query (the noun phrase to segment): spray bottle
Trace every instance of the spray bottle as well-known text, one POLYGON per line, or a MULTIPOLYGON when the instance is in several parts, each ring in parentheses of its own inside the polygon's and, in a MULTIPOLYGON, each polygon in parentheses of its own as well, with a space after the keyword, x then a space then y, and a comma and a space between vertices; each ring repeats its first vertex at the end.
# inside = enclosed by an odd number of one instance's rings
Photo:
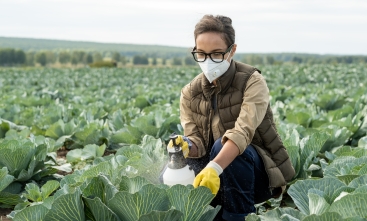
POLYGON ((184 185, 193 184, 194 178, 195 178, 195 174, 193 170, 187 164, 183 154, 182 149, 180 146, 175 143, 175 141, 178 136, 174 133, 170 135, 170 139, 171 139, 173 144, 173 148, 169 148, 168 155, 169 153, 169 158, 170 160, 167 166, 167 168, 163 175, 163 183, 167 185, 171 185, 180 184, 184 185))

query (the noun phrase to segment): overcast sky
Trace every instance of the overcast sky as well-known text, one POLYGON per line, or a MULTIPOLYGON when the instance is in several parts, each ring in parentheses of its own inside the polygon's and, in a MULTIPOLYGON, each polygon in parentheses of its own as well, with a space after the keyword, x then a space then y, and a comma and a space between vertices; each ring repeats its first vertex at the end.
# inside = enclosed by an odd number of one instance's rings
POLYGON ((13 37, 24 37, 54 39, 119 43, 149 44, 190 47, 194 45, 193 32, 195 25, 204 14, 219 14, 228 16, 232 19, 236 34, 237 52, 247 53, 256 52, 260 53, 273 52, 294 52, 328 54, 367 54, 367 0, 242 0, 109 0, 0 0, 0 36, 13 37))

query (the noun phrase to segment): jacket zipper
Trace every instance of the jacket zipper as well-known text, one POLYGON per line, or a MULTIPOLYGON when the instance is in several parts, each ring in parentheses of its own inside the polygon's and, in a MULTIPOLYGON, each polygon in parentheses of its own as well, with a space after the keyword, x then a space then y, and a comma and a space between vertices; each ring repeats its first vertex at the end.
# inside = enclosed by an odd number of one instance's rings
POLYGON ((217 100, 218 96, 218 95, 221 91, 221 85, 219 82, 219 87, 220 87, 218 91, 218 92, 215 93, 215 100, 216 106, 216 110, 218 110, 218 116, 221 124, 222 124, 222 120, 220 114, 219 115, 218 104, 218 98, 217 100))
MULTIPOLYGON (((215 144, 210 142, 212 142, 211 138, 212 130, 212 124, 213 110, 215 111, 214 107, 213 106, 213 101, 212 97, 214 94, 215 98, 215 101, 214 101, 217 109, 217 101, 215 93, 211 93, 210 100, 209 98, 210 102, 210 106, 209 121, 209 132, 207 138, 210 149, 211 148, 213 147, 209 145, 213 145, 215 144)), ((213 142, 215 142, 214 137, 213 138, 213 142)))

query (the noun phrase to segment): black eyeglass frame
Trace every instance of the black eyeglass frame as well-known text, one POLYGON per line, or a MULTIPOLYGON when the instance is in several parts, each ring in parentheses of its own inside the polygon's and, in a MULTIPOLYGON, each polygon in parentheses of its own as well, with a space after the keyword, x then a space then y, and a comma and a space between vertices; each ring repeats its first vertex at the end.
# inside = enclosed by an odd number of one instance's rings
POLYGON ((209 56, 212 61, 216 63, 220 63, 223 62, 225 54, 229 52, 233 48, 234 44, 231 45, 227 48, 225 52, 216 52, 208 53, 193 51, 196 50, 196 45, 193 49, 191 53, 192 54, 195 61, 198 62, 202 62, 206 61, 207 57, 209 56), (222 56, 222 60, 220 61, 216 61, 210 56, 213 54, 221 54, 222 56), (200 61, 196 59, 195 54, 199 54, 197 53, 204 54, 205 56, 204 60, 200 60, 200 61))

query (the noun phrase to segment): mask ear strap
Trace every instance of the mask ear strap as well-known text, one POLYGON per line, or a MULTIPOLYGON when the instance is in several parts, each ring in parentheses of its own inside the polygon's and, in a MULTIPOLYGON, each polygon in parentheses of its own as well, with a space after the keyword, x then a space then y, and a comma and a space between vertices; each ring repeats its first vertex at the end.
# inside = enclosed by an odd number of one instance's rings
MULTIPOLYGON (((229 56, 227 57, 230 57, 231 52, 233 48, 231 48, 231 50, 229 52, 229 56)), ((233 57, 232 55, 231 59, 231 61, 233 57)), ((225 59, 229 62, 227 59, 229 58, 225 59)))

